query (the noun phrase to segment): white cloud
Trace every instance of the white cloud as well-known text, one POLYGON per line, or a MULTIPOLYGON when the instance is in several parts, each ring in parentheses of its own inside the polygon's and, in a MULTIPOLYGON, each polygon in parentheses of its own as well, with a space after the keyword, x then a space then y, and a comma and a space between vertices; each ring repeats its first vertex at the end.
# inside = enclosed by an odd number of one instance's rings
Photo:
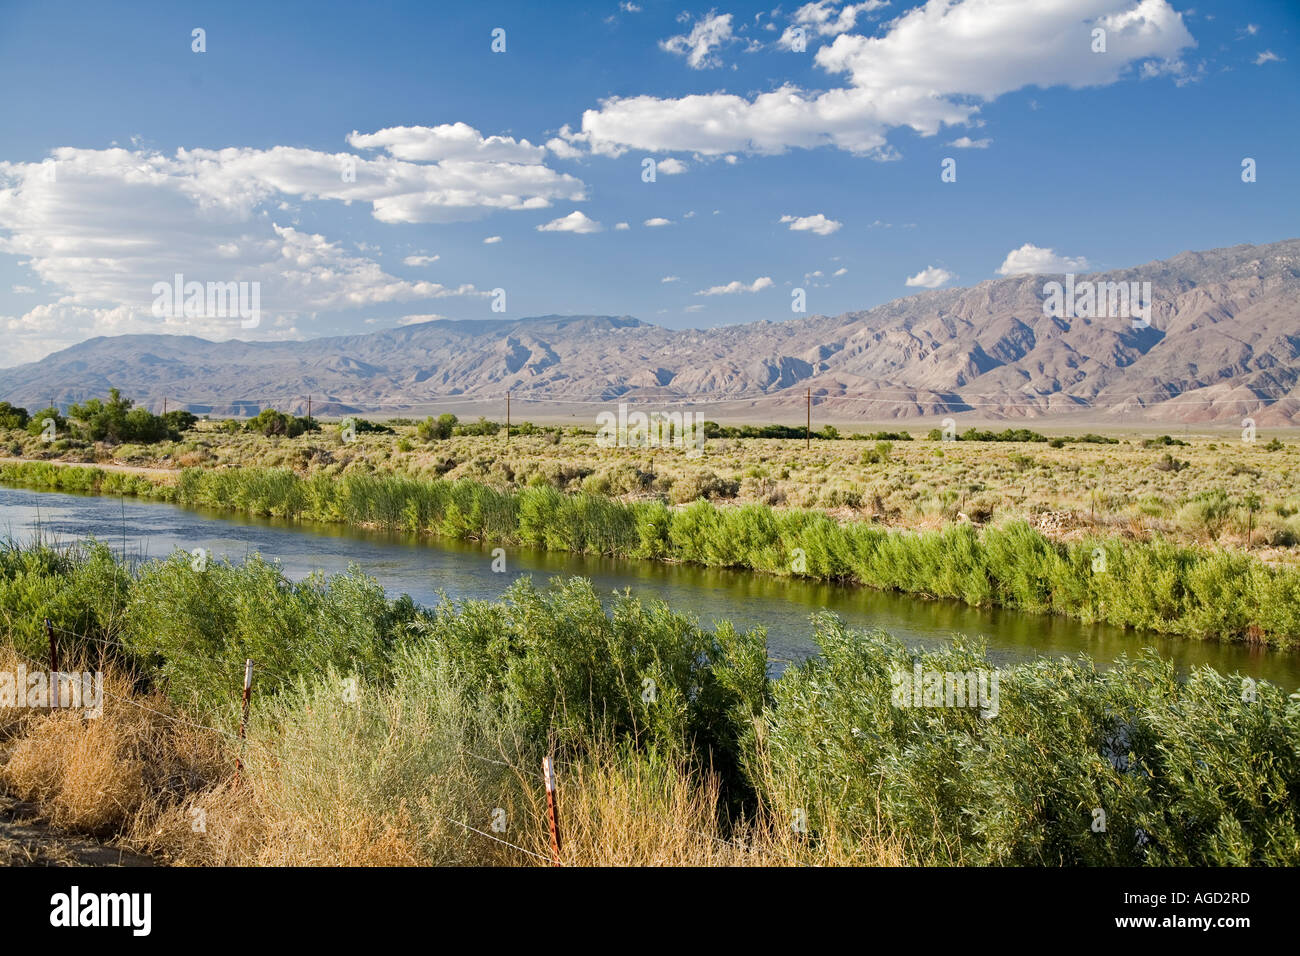
POLYGON ((827 218, 824 214, 819 213, 811 216, 797 217, 790 215, 783 215, 779 221, 783 223, 789 223, 790 231, 807 231, 823 236, 829 235, 842 228, 842 222, 827 218))
POLYGON ((558 218, 535 228, 539 231, 552 232, 568 232, 580 234, 588 234, 600 232, 604 228, 597 222, 592 220, 579 210, 575 210, 567 216, 558 218))
POLYGON ((847 273, 848 271, 846 267, 842 267, 838 269, 833 273, 833 277, 838 277, 843 275, 847 273))
POLYGON ((773 285, 773 280, 769 277, 760 277, 748 285, 738 280, 733 281, 725 285, 714 286, 707 289, 696 292, 696 296, 708 296, 741 293, 745 292, 752 293, 760 291, 773 285))
POLYGON ((647 218, 643 223, 644 226, 653 228, 667 226, 672 224, 672 221, 661 217, 647 218))
POLYGON ((511 137, 495 136, 483 137, 477 130, 462 122, 431 127, 391 127, 365 135, 353 130, 346 140, 355 149, 382 149, 397 159, 422 162, 437 162, 445 160, 471 160, 483 162, 534 164, 542 160, 546 149, 511 137))
POLYGON ((14 285, 12 288, 12 293, 17 294, 33 294, 37 291, 32 287, 24 285, 14 285))
POLYGON ((981 103, 1030 86, 1082 88, 1108 85, 1132 75, 1142 62, 1174 63, 1180 51, 1196 46, 1180 15, 1164 0, 931 0, 892 21, 883 36, 843 33, 817 51, 813 62, 829 74, 845 76, 846 85, 823 91, 807 91, 790 83, 751 98, 718 91, 666 99, 653 96, 611 97, 583 114, 580 138, 597 154, 616 156, 629 149, 721 155, 743 152, 769 154, 824 145, 888 159, 887 134, 894 127, 908 127, 922 135, 935 135, 943 126, 964 125, 980 112, 981 103), (1108 53, 1093 54, 1087 40, 1094 25, 1108 30, 1108 53))
POLYGON ((584 155, 580 149, 576 148, 562 138, 556 137, 549 139, 546 143, 546 148, 560 159, 577 159, 584 155))
POLYGON ((991 145, 993 139, 985 138, 976 140, 972 139, 968 136, 961 136, 946 145, 957 148, 964 148, 984 149, 991 145))
POLYGON ((686 163, 671 157, 657 161, 656 167, 657 171, 666 175, 677 175, 685 172, 688 167, 686 163))
MULTIPOLYGON (((98 333, 173 332, 220 338, 249 336, 231 316, 153 316, 153 286, 181 274, 189 282, 257 282, 262 320, 252 337, 275 338, 295 333, 295 321, 316 312, 457 295, 479 295, 474 286, 409 281, 389 275, 371 257, 353 254, 323 235, 300 231, 282 220, 293 221, 288 199, 351 198, 373 200, 377 211, 382 189, 403 190, 402 176, 428 179, 429 168, 382 159, 394 177, 363 183, 361 160, 356 183, 342 182, 340 157, 306 150, 180 150, 173 156, 139 150, 84 150, 64 146, 52 153, 57 176, 45 177, 43 164, 0 163, 0 254, 18 255, 57 297, 5 322, 0 362, 23 362, 98 333)), ((494 203, 497 196, 481 194, 479 199, 494 203)))
POLYGON ((399 326, 405 326, 433 321, 444 320, 448 317, 444 315, 433 313, 427 314, 416 314, 406 315, 399 318, 397 324, 399 326))
POLYGON ((405 265, 415 267, 431 264, 439 260, 440 256, 435 254, 431 256, 425 255, 413 255, 405 257, 402 261, 405 265))
POLYGON ((695 23, 689 34, 674 36, 659 42, 660 48, 668 52, 685 56, 687 65, 693 69, 702 69, 720 66, 722 61, 713 52, 733 38, 731 21, 733 15, 710 13, 695 23))
POLYGON ((661 279, 661 283, 670 283, 679 281, 680 277, 673 275, 668 275, 670 276, 665 276, 661 279))
POLYGON ((619 5, 620 10, 629 13, 638 13, 642 11, 642 7, 628 0, 623 0, 619 5))
POLYGON ((1258 54, 1254 61, 1254 65, 1260 66, 1269 62, 1283 62, 1284 58, 1281 57, 1269 50, 1265 50, 1258 54))
POLYGON ((493 235, 483 239, 483 244, 494 244, 502 242, 502 237, 498 235, 493 235))
POLYGON ((625 231, 631 228, 629 223, 625 221, 621 221, 616 223, 614 227, 616 231, 625 231))
POLYGON ((799 7, 791 16, 792 26, 787 27, 778 43, 788 49, 792 46, 796 27, 804 27, 806 39, 809 35, 834 36, 852 30, 856 24, 858 14, 889 6, 888 0, 867 0, 861 3, 849 3, 836 10, 836 0, 818 0, 799 7))
POLYGON ((938 288, 957 277, 948 270, 937 267, 931 266, 906 279, 905 285, 909 287, 920 287, 930 289, 938 288))
POLYGON ((401 135, 355 136, 359 143, 447 159, 421 164, 389 155, 370 157, 287 147, 178 150, 172 155, 141 149, 60 147, 51 153, 52 178, 43 163, 0 163, 0 252, 21 257, 52 292, 52 300, 5 322, 0 361, 24 361, 92 335, 132 332, 182 332, 213 337, 283 337, 296 332, 295 321, 319 311, 452 295, 480 295, 473 286, 408 281, 389 275, 376 263, 374 245, 358 246, 361 256, 326 237, 294 227, 301 203, 326 200, 369 203, 373 217, 380 222, 450 222, 478 218, 496 209, 541 209, 558 199, 585 199, 583 183, 533 160, 541 154, 521 141, 481 136, 461 123, 421 140, 408 126, 401 135), (188 281, 259 282, 262 322, 251 334, 227 318, 153 316, 153 285, 179 273, 188 281))
POLYGON ((1033 274, 1074 272, 1087 269, 1088 265, 1086 258, 1059 256, 1051 249, 1038 247, 1028 243, 1009 252, 997 272, 1001 275, 1033 274))

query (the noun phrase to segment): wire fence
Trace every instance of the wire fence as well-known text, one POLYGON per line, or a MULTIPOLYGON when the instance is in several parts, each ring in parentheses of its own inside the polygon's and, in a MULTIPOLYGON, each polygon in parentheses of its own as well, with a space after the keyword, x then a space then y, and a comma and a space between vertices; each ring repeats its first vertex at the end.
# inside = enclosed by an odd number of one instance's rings
MULTIPOLYGON (((249 740, 229 729, 197 721, 185 716, 155 707, 138 698, 119 694, 101 686, 100 690, 105 698, 145 713, 176 726, 213 735, 241 753, 250 746, 277 751, 287 751, 299 757, 316 758, 321 756, 320 750, 303 746, 278 735, 272 743, 249 740)), ((749 845, 677 823, 657 813, 651 813, 660 824, 682 833, 743 854, 758 854, 790 864, 807 865, 797 860, 765 848, 749 845)), ((549 865, 560 866, 566 865, 558 856, 548 856, 449 816, 438 814, 439 818, 462 829, 466 832, 489 840, 549 865)), ((121 645, 113 641, 76 631, 48 622, 49 629, 55 633, 94 645, 121 649, 121 645)), ((522 777, 526 776, 525 771, 513 762, 486 756, 457 746, 456 751, 460 756, 507 769, 522 777)), ((61 709, 75 710, 72 706, 64 707, 56 676, 51 685, 51 704, 61 709)), ((38 671, 44 670, 49 664, 14 648, 19 657, 38 671)), ((254 681, 270 672, 254 663, 254 681)), ((579 769, 565 760, 562 765, 576 777, 579 769)), ((289 678, 279 675, 282 682, 289 683, 289 678)), ((69 673, 60 669, 60 676, 69 673)))
MULTIPOLYGON (((105 697, 118 703, 129 706, 175 725, 214 735, 241 752, 251 744, 268 750, 287 751, 299 756, 320 757, 320 750, 301 746, 280 736, 275 739, 274 744, 252 741, 230 730, 201 722, 153 707, 139 699, 114 693, 101 685, 98 691, 105 697)), ((472 833, 554 866, 565 866, 561 860, 551 858, 448 816, 439 815, 440 819, 472 833)), ((48 628, 56 633, 90 643, 120 649, 120 644, 78 632, 47 622, 48 628)), ((59 677, 66 677, 68 673, 61 669, 55 674, 51 674, 50 701, 53 708, 61 710, 76 710, 73 706, 64 707, 59 677)), ((460 748, 455 749, 459 755, 521 773, 521 768, 510 762, 489 757, 460 748)), ((42 673, 51 662, 38 660, 14 647, 15 653, 27 664, 42 673)), ((258 673, 267 674, 266 668, 259 668, 254 662, 254 682, 258 673)), ((286 684, 290 680, 281 674, 279 679, 286 684)))

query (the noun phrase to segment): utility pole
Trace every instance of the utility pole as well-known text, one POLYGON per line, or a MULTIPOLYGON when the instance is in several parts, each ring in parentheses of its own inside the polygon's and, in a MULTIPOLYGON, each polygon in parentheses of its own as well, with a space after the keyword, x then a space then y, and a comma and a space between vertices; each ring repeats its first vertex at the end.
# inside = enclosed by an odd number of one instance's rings
POLYGON ((811 420, 811 388, 807 388, 807 411, 806 434, 806 450, 810 450, 811 420))

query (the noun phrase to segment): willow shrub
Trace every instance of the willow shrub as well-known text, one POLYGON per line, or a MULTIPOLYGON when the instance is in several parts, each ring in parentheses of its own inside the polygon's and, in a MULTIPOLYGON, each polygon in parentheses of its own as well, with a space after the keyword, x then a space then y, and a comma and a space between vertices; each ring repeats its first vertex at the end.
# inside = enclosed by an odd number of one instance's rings
POLYGON ((598 740, 626 739, 666 754, 697 758, 737 782, 740 748, 763 705, 767 686, 765 633, 760 629, 741 633, 725 622, 710 631, 659 602, 645 603, 627 594, 615 596, 607 613, 589 580, 571 577, 543 591, 523 577, 509 587, 500 601, 445 602, 411 626, 420 639, 403 650, 401 668, 410 669, 426 658, 448 662, 461 684, 495 707, 510 710, 531 740, 551 738, 560 746, 581 749, 598 740))
POLYGON ((939 652, 914 654, 885 633, 853 633, 827 614, 817 620, 816 638, 823 654, 789 670, 774 685, 774 701, 764 718, 764 746, 754 761, 756 785, 782 816, 806 813, 811 839, 869 840, 881 834, 901 838, 917 862, 1036 865, 1243 865, 1300 863, 1300 702, 1270 684, 1247 685, 1205 667, 1180 682, 1169 663, 1151 654, 1099 671, 1090 661, 1038 659, 1000 670, 997 715, 985 718, 972 708, 900 708, 890 701, 894 670, 992 670, 979 646, 960 642, 939 652))
POLYGON ((175 486, 99 470, 25 463, 0 467, 0 480, 27 481, 43 487, 110 490, 169 498, 184 504, 237 509, 254 513, 370 525, 504 544, 521 544, 550 550, 679 561, 844 582, 985 606, 998 605, 1038 613, 1050 613, 1203 639, 1254 640, 1286 647, 1300 642, 1300 568, 1270 567, 1245 553, 1180 546, 1159 539, 1147 542, 1102 540, 1056 543, 1022 522, 978 529, 964 523, 928 532, 887 531, 863 522, 839 523, 822 512, 752 505, 719 508, 702 500, 674 510, 659 502, 625 502, 589 494, 568 495, 546 485, 505 492, 466 479, 453 482, 357 472, 304 479, 285 469, 186 469, 175 486))
POLYGON ((394 646, 407 639, 407 626, 418 613, 408 596, 390 602, 377 582, 355 569, 328 577, 316 574, 297 582, 287 579, 280 567, 255 556, 238 565, 214 562, 197 571, 188 554, 178 553, 170 559, 141 566, 130 589, 121 641, 178 705, 204 713, 231 713, 242 683, 245 659, 254 659, 259 687, 274 689, 301 674, 318 673, 332 667, 372 681, 384 678, 394 646))
POLYGON ((103 647, 115 648, 113 641, 119 629, 120 617, 130 593, 131 577, 105 544, 90 541, 66 548, 55 548, 39 543, 23 547, 10 543, 0 547, 0 622, 20 653, 40 661, 47 660, 48 642, 43 623, 47 617, 61 629, 58 638, 66 656, 97 661, 103 647))

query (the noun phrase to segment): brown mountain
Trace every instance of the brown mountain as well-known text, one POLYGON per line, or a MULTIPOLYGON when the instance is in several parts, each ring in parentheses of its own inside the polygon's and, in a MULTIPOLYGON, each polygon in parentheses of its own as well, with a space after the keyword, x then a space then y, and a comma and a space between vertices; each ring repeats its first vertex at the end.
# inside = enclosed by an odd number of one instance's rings
POLYGON ((1129 269, 1076 277, 1076 282, 1151 282, 1151 327, 1135 329, 1129 317, 1061 318, 1044 315, 1044 283, 1060 276, 1021 276, 982 282, 972 287, 923 293, 864 311, 699 330, 669 330, 628 317, 560 316, 476 322, 437 321, 364 335, 279 343, 211 342, 190 336, 136 335, 93 339, 26 365, 0 371, 0 398, 31 408, 103 394, 111 385, 149 405, 187 406, 200 413, 254 412, 267 405, 299 412, 311 394, 317 411, 334 412, 438 404, 439 399, 498 401, 508 389, 518 399, 559 403, 628 400, 723 402, 710 417, 766 418, 801 405, 811 387, 822 418, 874 421, 966 412, 986 418, 1029 419, 1066 414, 1097 420, 1233 423, 1250 414, 1261 425, 1300 424, 1300 238, 1276 243, 1188 253, 1129 269))

